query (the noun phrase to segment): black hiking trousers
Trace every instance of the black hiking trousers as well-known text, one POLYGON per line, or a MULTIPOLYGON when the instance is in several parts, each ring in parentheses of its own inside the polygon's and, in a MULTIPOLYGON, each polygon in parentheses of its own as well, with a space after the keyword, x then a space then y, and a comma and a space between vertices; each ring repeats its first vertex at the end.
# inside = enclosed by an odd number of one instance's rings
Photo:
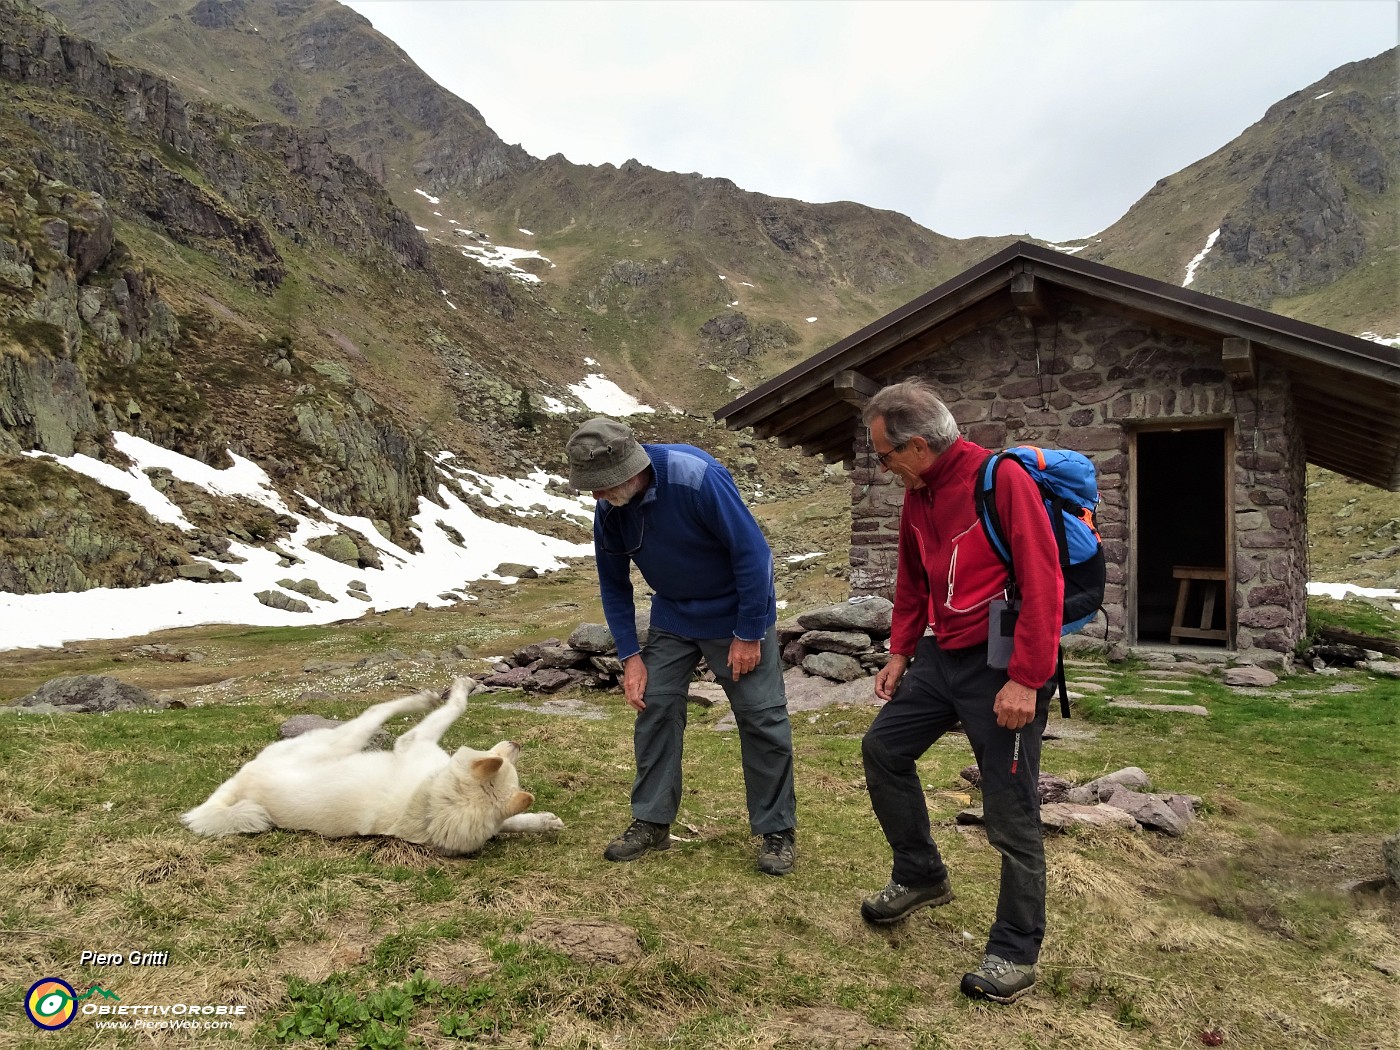
POLYGON ((1046 868, 1040 822, 1039 779, 1042 737, 1054 688, 1053 679, 1038 690, 1035 719, 1017 732, 997 726, 992 703, 1008 678, 1005 670, 986 667, 986 645, 951 651, 939 650, 932 637, 924 637, 891 700, 885 704, 862 740, 862 755, 871 804, 893 853, 892 880, 905 886, 924 887, 938 882, 949 874, 932 836, 924 791, 915 763, 941 736, 961 723, 981 772, 985 827, 989 841, 1002 857, 998 904, 985 951, 1018 964, 1035 964, 1045 932, 1046 868), (1014 774, 1012 766, 1017 736, 1020 741, 1014 774))

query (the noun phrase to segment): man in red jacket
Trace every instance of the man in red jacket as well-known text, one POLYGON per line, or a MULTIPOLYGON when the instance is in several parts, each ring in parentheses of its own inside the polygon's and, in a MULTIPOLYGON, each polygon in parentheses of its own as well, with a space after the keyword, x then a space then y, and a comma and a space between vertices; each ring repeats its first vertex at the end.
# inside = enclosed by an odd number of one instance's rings
POLYGON ((898 922, 921 907, 942 905, 954 899, 946 867, 934 842, 916 761, 945 733, 961 723, 981 771, 984 815, 988 840, 1002 855, 999 901, 981 965, 961 979, 961 992, 973 998, 1010 1002, 1031 990, 1045 925, 1046 870, 1040 824, 1038 785, 1042 733, 1046 723, 1061 629, 1063 583, 1053 531, 1036 485, 1023 469, 998 470, 993 492, 1019 582, 1019 615, 1013 620, 996 615, 997 632, 1014 637, 1009 663, 989 667, 989 625, 992 602, 1007 598, 1008 575, 978 520, 973 495, 976 476, 991 452, 961 437, 949 409, 926 383, 913 379, 882 389, 867 402, 863 415, 880 466, 898 477, 906 489, 900 521, 898 566, 889 661, 876 678, 875 693, 885 703, 861 743, 871 805, 894 854, 890 884, 861 905, 864 919, 879 924, 898 922))

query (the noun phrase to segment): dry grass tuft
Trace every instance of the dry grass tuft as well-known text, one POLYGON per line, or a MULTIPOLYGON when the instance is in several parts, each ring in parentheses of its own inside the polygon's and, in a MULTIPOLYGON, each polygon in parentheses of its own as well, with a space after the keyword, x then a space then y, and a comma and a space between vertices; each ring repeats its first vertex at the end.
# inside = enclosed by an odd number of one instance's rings
POLYGON ((847 1010, 829 1007, 815 1007, 792 1011, 764 1021, 756 1026, 754 1046, 771 1047, 775 1050, 801 1050, 808 1047, 823 1050, 853 1050, 858 1047, 874 1050, 913 1050, 914 1041, 906 1034, 877 1027, 860 1015, 847 1010))
POLYGON ((23 823, 33 819, 38 816, 38 811, 23 801, 11 799, 0 800, 0 824, 7 823, 23 823))
POLYGON ((370 856, 374 864, 385 867, 398 867, 417 872, 422 872, 442 864, 444 859, 436 851, 429 847, 396 839, 382 837, 375 839, 370 851, 370 856))
MULTIPOLYGON (((1047 881, 1050 897, 1060 900, 1092 900, 1100 902, 1136 902, 1142 899, 1139 864, 1127 862, 1126 858, 1117 861, 1112 867, 1082 854, 1053 847, 1047 851, 1047 881)), ((1126 832, 1113 832, 1113 847, 1132 842, 1135 836, 1126 832)), ((1095 835, 1095 843, 1105 841, 1109 836, 1095 835)))

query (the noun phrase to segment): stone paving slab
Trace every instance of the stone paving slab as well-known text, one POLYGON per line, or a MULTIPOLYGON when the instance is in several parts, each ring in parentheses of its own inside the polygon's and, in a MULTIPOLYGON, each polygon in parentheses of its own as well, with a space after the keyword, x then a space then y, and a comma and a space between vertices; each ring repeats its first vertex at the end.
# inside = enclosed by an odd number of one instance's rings
POLYGON ((1203 716, 1209 716, 1208 708, 1198 705, 1180 705, 1154 704, 1122 699, 1117 699, 1108 701, 1108 706, 1113 707, 1173 713, 1179 713, 1203 716))

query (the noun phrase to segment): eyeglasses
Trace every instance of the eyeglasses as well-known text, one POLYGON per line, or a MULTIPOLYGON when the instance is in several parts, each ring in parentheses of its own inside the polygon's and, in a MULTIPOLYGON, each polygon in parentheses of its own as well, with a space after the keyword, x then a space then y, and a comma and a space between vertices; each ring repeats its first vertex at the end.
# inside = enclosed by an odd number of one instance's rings
POLYGON ((875 452, 875 455, 881 467, 888 469, 888 463, 891 456, 904 450, 907 446, 908 442, 904 442, 883 453, 875 452))
POLYGON ((631 556, 640 550, 644 540, 646 517, 644 511, 639 510, 635 515, 619 513, 620 508, 609 508, 602 522, 599 534, 600 546, 605 554, 621 556, 631 556), (635 544, 630 543, 627 534, 629 521, 623 519, 635 519, 637 535, 635 544), (615 547, 610 541, 609 530, 611 526, 615 526, 612 530, 616 535, 617 543, 615 547))

